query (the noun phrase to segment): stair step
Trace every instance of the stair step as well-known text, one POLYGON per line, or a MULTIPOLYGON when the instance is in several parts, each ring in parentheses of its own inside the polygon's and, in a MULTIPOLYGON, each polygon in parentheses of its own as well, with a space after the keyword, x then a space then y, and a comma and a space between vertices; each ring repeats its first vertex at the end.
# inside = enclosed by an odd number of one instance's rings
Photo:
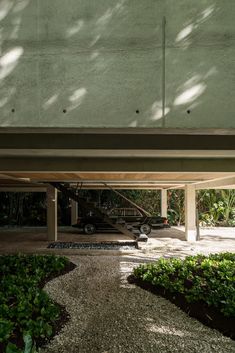
POLYGON ((124 226, 120 224, 116 223, 106 214, 97 207, 94 206, 94 203, 90 203, 79 197, 74 189, 65 184, 60 183, 56 182, 51 182, 50 184, 66 195, 68 198, 72 199, 79 204, 86 210, 94 211, 94 212, 102 217, 106 223, 107 223, 122 233, 126 235, 131 238, 136 239, 136 238, 140 233, 138 229, 132 230, 134 229, 128 229, 127 226, 124 226))

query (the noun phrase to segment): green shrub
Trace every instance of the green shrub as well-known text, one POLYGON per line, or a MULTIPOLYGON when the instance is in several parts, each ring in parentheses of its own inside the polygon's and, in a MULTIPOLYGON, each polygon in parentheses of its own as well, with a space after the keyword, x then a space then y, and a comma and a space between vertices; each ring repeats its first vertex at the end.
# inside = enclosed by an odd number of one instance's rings
POLYGON ((16 345, 10 342, 7 345, 6 349, 6 353, 37 353, 37 351, 35 345, 34 343, 33 345, 33 340, 31 334, 27 332, 26 332, 23 337, 24 343, 24 348, 23 350, 19 349, 16 345))
POLYGON ((5 344, 9 343, 7 347, 8 351, 17 352, 17 348, 11 342, 11 338, 16 332, 22 334, 29 343, 29 335, 32 339, 39 338, 49 338, 52 334, 52 325, 59 316, 60 311, 58 306, 54 304, 47 294, 40 287, 42 283, 51 276, 58 275, 68 262, 67 258, 52 256, 29 256, 17 255, 15 256, 0 256, 0 342, 5 344))
POLYGON ((202 301, 216 308, 226 316, 231 317, 235 316, 235 254, 231 253, 223 253, 219 254, 212 254, 208 256, 200 255, 187 257, 183 260, 174 258, 170 259, 161 258, 156 263, 141 265, 134 269, 134 274, 137 278, 168 290, 172 293, 179 293, 183 294, 188 302, 202 301))

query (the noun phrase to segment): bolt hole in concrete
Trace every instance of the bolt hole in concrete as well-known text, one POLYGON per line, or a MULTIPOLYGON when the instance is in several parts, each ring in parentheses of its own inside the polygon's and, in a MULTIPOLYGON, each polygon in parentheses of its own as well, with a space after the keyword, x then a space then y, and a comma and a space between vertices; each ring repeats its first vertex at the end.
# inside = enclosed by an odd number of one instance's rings
POLYGON ((13 109, 12 107, 11 112, 14 113, 15 111, 14 107, 13 109))
POLYGON ((68 111, 65 109, 63 109, 63 113, 66 113, 68 111))
POLYGON ((136 113, 137 114, 139 114, 139 110, 137 108, 136 113))
POLYGON ((189 110, 188 108, 187 113, 190 114, 191 112, 190 108, 189 110))

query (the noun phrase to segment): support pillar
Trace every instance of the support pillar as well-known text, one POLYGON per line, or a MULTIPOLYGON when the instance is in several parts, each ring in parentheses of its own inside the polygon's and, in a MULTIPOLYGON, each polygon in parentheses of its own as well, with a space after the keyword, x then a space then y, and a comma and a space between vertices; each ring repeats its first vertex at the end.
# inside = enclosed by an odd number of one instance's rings
POLYGON ((48 241, 57 241, 57 189, 50 185, 47 188, 47 233, 48 241))
POLYGON ((161 217, 166 217, 167 219, 167 207, 168 209, 167 200, 167 189, 162 189, 161 192, 161 217))
POLYGON ((78 203, 76 201, 72 200, 71 201, 71 225, 72 225, 77 223, 78 207, 78 203))
POLYGON ((188 241, 195 242, 197 239, 196 215, 196 193, 195 186, 191 185, 186 185, 185 188, 185 232, 186 240, 188 241))

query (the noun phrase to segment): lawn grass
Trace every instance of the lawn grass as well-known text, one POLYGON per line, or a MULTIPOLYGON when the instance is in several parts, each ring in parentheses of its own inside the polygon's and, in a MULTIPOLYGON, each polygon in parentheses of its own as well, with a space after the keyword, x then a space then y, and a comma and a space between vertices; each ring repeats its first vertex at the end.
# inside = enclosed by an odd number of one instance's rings
MULTIPOLYGON (((21 349, 26 345, 30 346, 34 342, 38 345, 42 342, 54 336, 56 324, 61 320, 61 316, 65 316, 61 307, 52 301, 47 294, 42 288, 47 281, 74 268, 67 258, 51 255, 45 256, 27 255, 11 255, 7 256, 0 256, 0 352, 23 352, 21 349)), ((29 353, 34 350, 30 349, 29 353)))
POLYGON ((216 328, 231 338, 235 338, 235 253, 212 254, 208 256, 200 255, 187 257, 183 260, 175 258, 168 259, 162 258, 154 263, 141 265, 134 269, 133 274, 132 281, 144 288, 161 295, 167 298, 180 307, 190 315, 197 318, 204 323, 211 327, 216 328))

